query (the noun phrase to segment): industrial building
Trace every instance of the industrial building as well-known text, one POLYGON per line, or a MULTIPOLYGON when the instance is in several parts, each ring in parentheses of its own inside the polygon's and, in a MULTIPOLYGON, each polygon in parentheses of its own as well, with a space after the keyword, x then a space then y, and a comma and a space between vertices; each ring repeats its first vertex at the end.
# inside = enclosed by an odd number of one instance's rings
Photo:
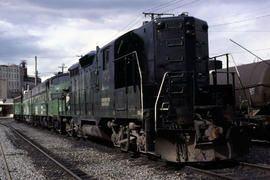
MULTIPOLYGON (((27 69, 25 61, 21 61, 23 62, 19 65, 11 64, 13 65, 0 65, 0 116, 5 116, 9 114, 12 114, 13 110, 12 108, 13 104, 13 98, 20 96, 24 91, 28 89, 32 89, 35 85, 35 77, 28 76, 27 71, 27 69)), ((37 77, 37 83, 41 83, 41 79, 37 77)))
POLYGON ((22 70, 20 66, 18 65, 0 65, 0 99, 11 99, 20 95, 21 91, 22 84, 23 80, 22 75, 22 70))

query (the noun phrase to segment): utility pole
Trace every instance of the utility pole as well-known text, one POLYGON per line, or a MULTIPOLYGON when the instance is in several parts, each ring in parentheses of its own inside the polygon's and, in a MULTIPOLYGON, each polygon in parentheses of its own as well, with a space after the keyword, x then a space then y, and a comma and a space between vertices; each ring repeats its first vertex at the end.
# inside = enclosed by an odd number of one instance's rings
POLYGON ((150 16, 152 21, 153 20, 155 19, 155 15, 157 17, 160 17, 166 15, 170 15, 174 16, 174 14, 170 13, 157 13, 147 12, 143 12, 144 16, 147 17, 145 16, 150 16))
POLYGON ((37 86, 38 82, 38 77, 37 64, 37 56, 35 56, 35 86, 37 86))
POLYGON ((60 66, 57 67, 59 68, 63 71, 61 72, 64 73, 64 69, 67 68, 64 63, 60 66))

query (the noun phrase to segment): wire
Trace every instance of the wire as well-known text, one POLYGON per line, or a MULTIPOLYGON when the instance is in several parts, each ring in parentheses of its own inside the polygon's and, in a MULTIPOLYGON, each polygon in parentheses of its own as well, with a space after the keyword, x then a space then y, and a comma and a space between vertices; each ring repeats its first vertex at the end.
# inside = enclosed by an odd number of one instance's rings
MULTIPOLYGON (((159 8, 163 6, 167 6, 167 5, 176 1, 180 1, 178 0, 173 0, 171 1, 157 5, 151 8, 143 10, 146 11, 152 11, 157 9, 161 9, 159 8)), ((179 0, 182 1, 184 0, 179 0)))
MULTIPOLYGON (((262 12, 262 10, 267 9, 268 11, 269 7, 267 6, 263 8, 258 8, 251 10, 253 9, 249 9, 247 13, 234 13, 229 16, 223 17, 222 19, 228 18, 229 19, 233 18, 234 20, 236 16, 245 15, 249 15, 249 14, 253 15, 257 12, 262 12)), ((207 20, 209 21, 210 20, 214 20, 214 22, 220 19, 220 17, 216 18, 212 18, 207 20)), ((236 12, 240 12, 244 10, 248 10, 246 8, 245 9, 239 10, 236 12)))
MULTIPOLYGON (((156 11, 169 7, 173 5, 175 5, 184 1, 186 0, 178 0, 178 1, 171 3, 166 4, 166 5, 159 8, 154 9, 154 11, 156 11)), ((153 10, 152 9, 152 11, 153 11, 153 10)))
MULTIPOLYGON (((235 51, 233 52, 229 52, 232 54, 242 54, 247 52, 239 51, 235 51)), ((265 48, 263 49, 256 49, 251 51, 261 51, 270 50, 270 48, 265 48)), ((214 54, 221 54, 219 53, 211 53, 214 54)))
POLYGON ((199 1, 202 1, 200 0, 194 0, 188 3, 184 4, 183 4, 180 6, 178 6, 174 8, 167 10, 169 12, 177 9, 181 7, 182 7, 195 3, 199 1))
POLYGON ((110 39, 107 40, 102 42, 101 45, 105 45, 111 41, 112 39, 116 39, 123 31, 128 31, 137 25, 140 20, 141 22, 140 16, 142 15, 139 15, 135 18, 137 19, 135 19, 129 23, 124 27, 119 30, 117 30, 117 32, 113 35, 112 35, 110 39))
MULTIPOLYGON (((112 37, 112 39, 113 39, 117 38, 119 34, 122 34, 120 33, 126 30, 129 30, 135 27, 140 19, 141 15, 142 14, 138 14, 135 18, 122 28, 121 28, 118 30, 117 31, 112 37)), ((159 10, 170 6, 184 1, 186 0, 171 0, 171 1, 154 6, 154 7, 143 10, 144 11, 155 10, 159 10)), ((177 8, 181 7, 194 3, 196 1, 201 1, 199 0, 195 0, 193 1, 185 4, 181 4, 183 5, 177 7, 177 8)), ((106 44, 111 41, 109 40, 107 40, 100 44, 106 44)))
MULTIPOLYGON (((251 51, 260 51, 269 50, 270 48, 264 48, 262 49, 256 49, 251 51)), ((240 53, 239 51, 238 53, 240 53)), ((244 53, 244 52, 243 51, 243 53, 244 53)))
MULTIPOLYGON (((48 59, 53 58, 51 59, 56 58, 76 58, 76 56, 37 56, 38 59, 48 59)), ((33 57, 18 57, 4 56, 0 56, 0 58, 12 58, 22 60, 34 59, 34 55, 33 57)))
POLYGON ((226 32, 238 32, 251 33, 269 33, 270 31, 208 31, 211 32, 223 32, 221 33, 226 32))
POLYGON ((231 39, 230 40, 230 41, 237 45, 241 48, 243 49, 257 58, 268 65, 270 65, 268 62, 264 61, 264 59, 263 59, 257 55, 255 54, 250 50, 246 48, 238 43, 231 39))
POLYGON ((122 28, 119 30, 118 31, 113 37, 117 36, 118 35, 123 31, 127 29, 127 30, 131 28, 129 26, 133 27, 135 22, 136 24, 139 19, 141 15, 138 15, 136 18, 125 26, 123 27, 125 28, 122 28))
MULTIPOLYGON (((163 8, 171 6, 171 5, 179 3, 184 1, 186 0, 171 0, 171 1, 164 3, 162 3, 151 8, 149 8, 141 11, 148 11, 159 10, 163 8)), ((118 36, 121 32, 127 29, 128 29, 128 30, 137 25, 137 21, 138 21, 141 15, 142 14, 138 14, 135 18, 122 28, 121 28, 112 36, 114 37, 118 36)), ((181 7, 189 4, 191 3, 187 3, 185 4, 178 7, 181 7)), ((107 42, 109 41, 104 41, 107 42)), ((194 0, 196 1, 198 0, 194 0)))
POLYGON ((242 20, 235 21, 228 23, 217 24, 211 25, 209 26, 213 28, 214 27, 222 26, 227 25, 238 23, 240 23, 250 21, 257 19, 266 18, 264 17, 269 17, 270 15, 270 14, 266 14, 268 15, 259 16, 252 18, 250 18, 242 20))
MULTIPOLYGON (((243 54, 247 52, 239 51, 237 52, 232 52, 228 53, 232 55, 233 54, 243 54)), ((269 50, 270 48, 263 48, 265 49, 260 49, 250 50, 253 51, 258 51, 269 50)), ((270 65, 270 62, 266 62, 269 60, 262 60, 261 58, 261 62, 266 64, 269 65, 270 65)), ((218 53, 211 53, 214 54, 220 54, 218 53)))

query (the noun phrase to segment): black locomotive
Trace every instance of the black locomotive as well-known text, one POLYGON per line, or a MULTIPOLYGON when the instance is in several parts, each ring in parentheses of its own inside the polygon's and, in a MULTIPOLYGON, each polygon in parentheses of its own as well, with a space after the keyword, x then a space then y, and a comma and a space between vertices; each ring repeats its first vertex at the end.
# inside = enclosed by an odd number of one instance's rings
POLYGON ((208 28, 207 22, 185 15, 174 17, 157 18, 142 26, 123 35, 101 48, 97 47, 96 51, 92 51, 81 58, 78 63, 69 68, 70 76, 70 91, 63 96, 59 96, 59 100, 64 101, 66 111, 61 111, 57 120, 57 128, 71 135, 100 137, 112 141, 115 146, 119 147, 124 151, 130 150, 143 153, 154 154, 168 161, 177 162, 212 161, 218 159, 229 159, 248 151, 248 139, 238 121, 234 116, 234 89, 231 84, 219 85, 209 85, 208 28))

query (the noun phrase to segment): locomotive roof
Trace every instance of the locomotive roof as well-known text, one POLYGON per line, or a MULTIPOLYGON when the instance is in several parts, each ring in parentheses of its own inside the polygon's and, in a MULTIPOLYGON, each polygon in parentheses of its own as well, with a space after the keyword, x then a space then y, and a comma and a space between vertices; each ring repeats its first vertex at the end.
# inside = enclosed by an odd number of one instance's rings
POLYGON ((76 63, 71 66, 70 66, 68 70, 70 71, 75 69, 79 67, 79 62, 76 63))
POLYGON ((84 56, 91 56, 96 54, 96 51, 94 50, 89 52, 84 56))
POLYGON ((195 18, 196 20, 205 21, 198 18, 196 18, 192 16, 190 16, 186 14, 181 14, 177 16, 173 16, 159 17, 156 18, 152 21, 161 20, 176 19, 183 18, 181 19, 188 18, 195 18))
POLYGON ((59 73, 54 76, 50 78, 52 79, 58 77, 65 76, 69 75, 69 73, 59 73))

